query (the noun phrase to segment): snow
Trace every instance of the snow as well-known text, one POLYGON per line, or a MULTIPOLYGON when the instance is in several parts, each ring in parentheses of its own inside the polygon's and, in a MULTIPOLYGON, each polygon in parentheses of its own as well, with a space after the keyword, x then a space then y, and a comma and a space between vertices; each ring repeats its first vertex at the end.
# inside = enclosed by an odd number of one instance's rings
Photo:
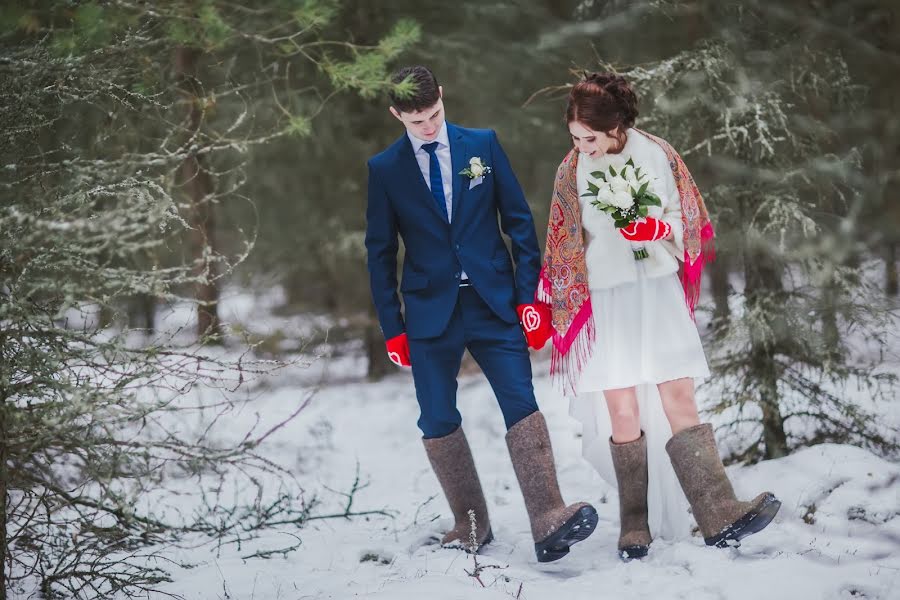
MULTIPOLYGON (((599 598, 721 600, 900 599, 900 466, 850 445, 822 445, 803 449, 783 459, 728 469, 738 495, 747 499, 764 490, 772 491, 784 502, 778 517, 765 531, 744 540, 740 549, 708 549, 699 538, 652 544, 649 558, 624 564, 617 558, 618 510, 616 494, 581 457, 578 423, 568 416, 568 402, 550 388, 546 350, 534 356, 536 394, 550 430, 563 496, 569 502, 588 500, 599 510, 600 522, 594 534, 557 563, 537 564, 525 508, 505 445, 505 427, 491 389, 479 372, 460 376, 459 405, 487 499, 495 540, 477 557, 437 546, 436 537, 451 524, 451 514, 425 456, 416 422, 418 411, 410 371, 401 371, 375 384, 365 381, 366 360, 352 344, 333 358, 322 345, 311 367, 293 366, 247 390, 233 392, 234 406, 208 433, 221 442, 239 440, 251 429, 261 433, 293 412, 313 393, 310 404, 259 448, 261 454, 291 472, 306 499, 319 498, 313 515, 342 514, 358 472, 360 480, 351 510, 389 513, 308 521, 301 529, 290 525, 239 545, 186 544, 184 548, 162 548, 158 565, 170 571, 174 580, 160 589, 190 600, 277 600, 370 598, 387 600, 464 599, 586 600, 599 598), (243 558, 255 553, 299 545, 296 549, 265 558, 243 558), (471 576, 478 564, 480 581, 471 576)), ((298 339, 325 331, 334 322, 323 316, 275 317, 273 311, 283 299, 275 292, 257 296, 236 292, 223 295, 222 315, 259 335, 285 332, 285 346, 302 347, 298 339)), ((190 331, 193 312, 186 306, 174 306, 161 315, 165 327, 190 331)), ((198 505, 196 480, 182 482, 180 493, 164 502, 174 502, 185 515, 198 505)), ((178 400, 186 406, 222 400, 223 391, 195 388, 178 400)), ((184 436, 204 430, 217 411, 210 411, 178 425, 184 436)), ((260 479, 270 495, 284 482, 272 473, 260 479)), ((256 492, 236 475, 236 496, 256 492)), ((897 405, 882 407, 886 417, 897 420, 897 405)))
MULTIPOLYGON (((899 466, 852 446, 824 445, 803 449, 784 459, 728 469, 738 494, 747 498, 767 488, 784 502, 780 513, 768 530, 746 539, 739 549, 718 550, 704 546, 700 538, 652 544, 650 558, 625 564, 617 558, 618 511, 616 495, 581 458, 577 424, 567 416, 567 403, 551 390, 544 360, 537 360, 536 393, 548 422, 565 500, 589 500, 599 509, 601 520, 596 533, 560 561, 544 565, 536 563, 525 509, 505 446, 503 422, 491 390, 479 373, 460 378, 459 404, 485 492, 496 540, 477 557, 482 585, 471 576, 475 558, 456 550, 438 548, 433 538, 450 524, 450 513, 426 458, 415 423, 418 411, 410 375, 404 371, 375 384, 364 381, 364 361, 344 361, 343 383, 326 385, 293 423, 269 440, 267 456, 292 469, 308 493, 319 493, 323 501, 317 513, 342 512, 358 468, 364 487, 354 496, 354 511, 387 510, 393 515, 311 521, 303 529, 287 528, 241 549, 225 548, 217 555, 207 546, 177 556, 199 564, 194 569, 173 571, 174 581, 164 589, 191 599, 246 598, 258 599, 345 598, 359 597, 384 599, 553 598, 602 598, 779 599, 900 598, 900 505, 899 466), (296 543, 295 535, 303 541, 298 551, 267 559, 241 560, 254 549, 286 547, 296 543)), ((295 382, 273 390, 253 411, 274 420, 293 408, 305 392, 295 382)), ((236 414, 230 426, 242 432, 256 416, 236 414)))

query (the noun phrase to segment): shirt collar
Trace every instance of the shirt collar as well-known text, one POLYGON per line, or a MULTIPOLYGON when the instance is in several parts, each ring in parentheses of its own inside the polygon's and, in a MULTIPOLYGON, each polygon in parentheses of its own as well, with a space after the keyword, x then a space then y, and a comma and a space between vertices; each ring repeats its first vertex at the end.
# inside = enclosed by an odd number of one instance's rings
MULTIPOLYGON (((449 137, 447 129, 447 122, 445 120, 436 138, 430 141, 437 141, 439 145, 438 147, 449 147, 449 137)), ((407 135, 412 145, 414 153, 418 153, 423 145, 430 142, 419 139, 407 131, 407 135)))

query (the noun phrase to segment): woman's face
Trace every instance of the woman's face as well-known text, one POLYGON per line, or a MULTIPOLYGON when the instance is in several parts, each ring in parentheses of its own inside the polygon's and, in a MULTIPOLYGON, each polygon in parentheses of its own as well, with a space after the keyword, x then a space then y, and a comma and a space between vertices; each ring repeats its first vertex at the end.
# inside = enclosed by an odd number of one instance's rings
POLYGON ((615 151, 619 144, 619 140, 615 136, 616 130, 610 133, 594 131, 584 124, 577 121, 569 122, 569 130, 575 147, 582 153, 594 158, 602 156, 611 150, 615 151))

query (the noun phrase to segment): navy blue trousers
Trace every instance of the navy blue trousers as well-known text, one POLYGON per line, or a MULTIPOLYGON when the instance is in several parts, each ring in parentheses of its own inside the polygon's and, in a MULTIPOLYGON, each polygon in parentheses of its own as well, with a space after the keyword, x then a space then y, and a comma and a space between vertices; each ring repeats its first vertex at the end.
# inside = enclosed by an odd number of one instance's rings
POLYGON ((538 410, 533 390, 531 365, 525 337, 518 323, 511 324, 499 319, 480 297, 473 286, 460 287, 458 300, 448 326, 439 337, 424 339, 409 339, 410 357, 416 393, 421 412, 418 425, 426 439, 447 436, 460 426, 462 418, 456 406, 457 378, 464 352, 467 348, 486 376, 497 399, 508 429, 520 420, 538 410))

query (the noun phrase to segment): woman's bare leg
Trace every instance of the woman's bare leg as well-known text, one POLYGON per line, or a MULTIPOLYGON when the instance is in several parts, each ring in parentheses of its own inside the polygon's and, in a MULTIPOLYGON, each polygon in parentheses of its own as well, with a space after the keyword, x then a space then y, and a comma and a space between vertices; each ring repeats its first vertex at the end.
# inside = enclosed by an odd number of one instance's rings
POLYGON ((694 392, 694 383, 692 378, 683 378, 657 384, 662 401, 663 408, 671 427, 673 435, 700 423, 694 392))
POLYGON ((616 389, 604 390, 604 396, 606 400, 611 422, 613 443, 624 444, 638 439, 641 435, 638 404, 635 387, 616 389))

